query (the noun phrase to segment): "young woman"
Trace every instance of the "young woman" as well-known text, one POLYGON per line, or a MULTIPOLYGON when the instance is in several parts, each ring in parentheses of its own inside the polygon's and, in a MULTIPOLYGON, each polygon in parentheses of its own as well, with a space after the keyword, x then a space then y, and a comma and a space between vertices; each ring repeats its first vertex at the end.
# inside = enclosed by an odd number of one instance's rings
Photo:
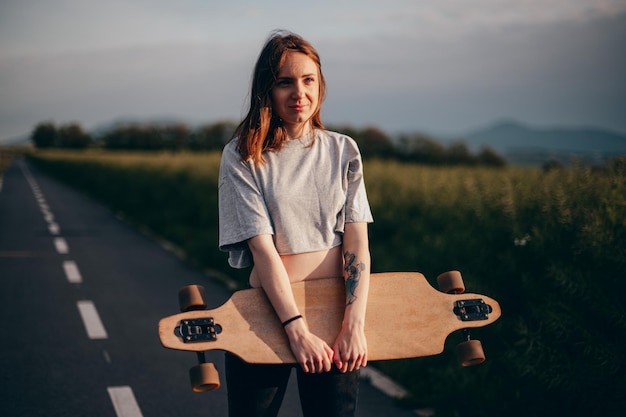
MULTIPOLYGON (((318 54, 308 42, 293 33, 275 32, 267 41, 259 56, 254 71, 248 113, 223 151, 219 182, 219 245, 221 250, 229 252, 229 264, 237 269, 251 266, 250 286, 263 288, 283 325, 298 365, 298 386, 304 416, 354 416, 358 391, 358 370, 367 364, 367 344, 364 332, 364 320, 369 287, 370 261, 367 226, 372 219, 364 185, 361 159, 357 144, 347 136, 325 130, 319 117, 326 87, 318 54), (346 307, 341 329, 331 347, 309 331, 306 320, 298 309, 289 284, 303 280, 343 276, 346 287, 346 307)), ((276 416, 280 407, 291 370, 291 366, 250 365, 231 355, 226 356, 226 369, 230 416, 276 416)))

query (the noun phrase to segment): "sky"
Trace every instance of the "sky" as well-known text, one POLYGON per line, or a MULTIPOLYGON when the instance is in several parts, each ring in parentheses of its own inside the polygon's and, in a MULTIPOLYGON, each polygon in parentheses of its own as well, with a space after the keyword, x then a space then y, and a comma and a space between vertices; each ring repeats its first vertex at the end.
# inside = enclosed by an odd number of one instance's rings
POLYGON ((458 135, 507 119, 539 127, 569 127, 594 126, 626 134, 626 0, 319 0, 313 1, 251 0, 0 0, 0 143, 30 134, 37 124, 47 120, 59 125, 76 121, 89 131, 119 120, 178 120, 194 125, 226 120, 238 121, 245 113, 252 69, 267 36, 275 29, 291 30, 309 40, 319 51, 328 88, 322 111, 323 122, 333 125, 376 126, 390 133, 418 131, 435 135, 458 135))

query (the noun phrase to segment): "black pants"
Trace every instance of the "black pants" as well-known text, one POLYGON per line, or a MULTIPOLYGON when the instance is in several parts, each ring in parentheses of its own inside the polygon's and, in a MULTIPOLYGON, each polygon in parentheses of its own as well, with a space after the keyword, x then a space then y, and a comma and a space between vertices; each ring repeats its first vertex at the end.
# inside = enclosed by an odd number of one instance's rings
MULTIPOLYGON (((282 402, 293 365, 260 365, 248 364, 234 355, 226 353, 226 376, 228 395, 229 417, 273 417, 277 416, 282 402)), ((297 370, 299 396, 304 417, 354 417, 356 413, 359 371, 344 373, 339 372, 335 367, 328 373, 312 374, 304 373, 298 365, 297 370)))

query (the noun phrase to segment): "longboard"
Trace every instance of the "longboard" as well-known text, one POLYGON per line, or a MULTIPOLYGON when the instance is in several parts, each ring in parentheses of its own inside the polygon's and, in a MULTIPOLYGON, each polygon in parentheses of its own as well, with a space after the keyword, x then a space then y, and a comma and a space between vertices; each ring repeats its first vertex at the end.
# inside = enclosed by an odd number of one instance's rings
MULTIPOLYGON (((469 339, 469 329, 486 326, 496 321, 502 315, 498 301, 484 295, 465 293, 460 273, 452 271, 437 278, 442 292, 432 287, 422 274, 414 272, 375 273, 371 275, 365 326, 365 332, 368 343, 368 360, 372 361, 407 358, 435 355, 443 352, 446 338, 455 331, 464 330, 466 341, 459 346, 462 365, 481 363, 485 359, 479 341, 469 339)), ((203 306, 203 302, 181 302, 181 308, 187 311, 161 319, 158 327, 161 343, 166 348, 198 352, 213 350, 229 351, 248 362, 262 364, 295 363, 285 332, 263 290, 258 288, 238 291, 221 306, 208 310, 192 310, 203 306)), ((292 290, 300 311, 312 332, 331 346, 340 329, 346 301, 344 278, 328 278, 293 283, 292 290)), ((192 368, 192 385, 195 391, 214 389, 219 383, 201 382, 209 376, 204 372, 214 372, 209 369, 195 371, 202 373, 194 379, 192 368)), ((180 290, 187 297, 194 297, 193 289, 180 290)), ((207 368, 207 364, 201 364, 201 368, 207 368)))

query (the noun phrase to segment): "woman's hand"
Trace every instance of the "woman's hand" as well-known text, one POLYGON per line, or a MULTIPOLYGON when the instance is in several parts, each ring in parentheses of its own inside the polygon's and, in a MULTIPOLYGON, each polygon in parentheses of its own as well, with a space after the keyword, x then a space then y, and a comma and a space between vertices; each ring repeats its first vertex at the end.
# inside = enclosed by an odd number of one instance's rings
POLYGON ((332 348, 334 353, 333 361, 336 367, 342 372, 351 372, 367 365, 367 341, 362 326, 353 326, 352 328, 343 324, 341 330, 335 341, 332 348))
MULTIPOLYGON (((265 293, 268 297, 278 317, 283 320, 299 315, 299 310, 294 298, 288 275, 280 257, 277 252, 271 235, 258 235, 248 240, 248 246, 252 253, 255 265, 251 274, 251 278, 258 279, 265 293)), ((285 325, 285 331, 289 339, 291 349, 297 361, 306 373, 318 373, 331 371, 333 351, 325 342, 310 332, 304 318, 300 318, 285 325)))
POLYGON ((289 340, 292 352, 305 373, 316 373, 327 372, 331 370, 333 355, 333 350, 321 339, 310 332, 304 319, 298 319, 288 324, 285 329, 289 340))

